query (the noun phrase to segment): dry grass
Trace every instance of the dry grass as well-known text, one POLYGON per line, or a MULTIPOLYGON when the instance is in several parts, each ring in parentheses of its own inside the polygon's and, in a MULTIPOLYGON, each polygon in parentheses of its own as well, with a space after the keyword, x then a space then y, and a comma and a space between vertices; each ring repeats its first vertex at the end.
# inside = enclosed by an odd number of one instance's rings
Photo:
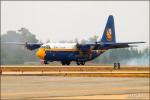
POLYGON ((126 67, 124 66, 120 68, 122 69, 113 69, 113 67, 111 66, 27 66, 29 67, 23 66, 1 66, 1 70, 2 74, 7 75, 37 75, 54 76, 61 76, 78 77, 150 77, 149 67, 135 67, 129 66, 131 67, 126 67), (15 74, 18 72, 20 72, 20 74, 15 74))
MULTIPOLYGON (((92 72, 95 71, 93 72, 102 71, 117 71, 111 66, 27 66, 29 67, 23 66, 1 66, 1 71, 5 71, 3 72, 8 71, 58 71, 56 72, 61 71, 81 71, 85 72, 83 71, 88 71, 92 72)), ((134 67, 130 66, 130 67, 122 66, 124 67, 120 67, 122 68, 117 70, 121 71, 149 71, 150 67, 134 67)))

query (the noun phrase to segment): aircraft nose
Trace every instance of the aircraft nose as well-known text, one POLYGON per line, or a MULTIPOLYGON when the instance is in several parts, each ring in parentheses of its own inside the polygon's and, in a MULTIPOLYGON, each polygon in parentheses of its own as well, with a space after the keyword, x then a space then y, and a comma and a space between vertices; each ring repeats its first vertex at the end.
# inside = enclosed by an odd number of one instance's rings
POLYGON ((41 59, 43 60, 46 54, 44 49, 42 48, 41 48, 36 52, 36 56, 37 56, 41 59))

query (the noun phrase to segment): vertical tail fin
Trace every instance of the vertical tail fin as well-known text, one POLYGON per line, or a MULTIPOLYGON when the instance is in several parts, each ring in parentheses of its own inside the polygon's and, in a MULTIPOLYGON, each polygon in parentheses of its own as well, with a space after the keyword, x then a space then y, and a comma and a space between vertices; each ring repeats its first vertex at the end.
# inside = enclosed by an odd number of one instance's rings
POLYGON ((108 18, 107 23, 105 27, 105 29, 103 33, 103 35, 100 41, 103 42, 116 42, 115 35, 115 30, 114 23, 114 19, 112 15, 111 14, 108 18))

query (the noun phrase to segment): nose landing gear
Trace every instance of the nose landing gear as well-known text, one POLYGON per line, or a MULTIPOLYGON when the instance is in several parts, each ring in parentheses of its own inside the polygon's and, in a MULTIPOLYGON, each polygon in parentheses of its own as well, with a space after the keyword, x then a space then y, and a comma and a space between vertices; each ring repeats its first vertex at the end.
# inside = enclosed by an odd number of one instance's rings
POLYGON ((44 64, 49 64, 47 63, 49 62, 44 60, 44 64))
POLYGON ((49 61, 41 60, 41 64, 45 64, 45 65, 49 63, 47 62, 49 61))

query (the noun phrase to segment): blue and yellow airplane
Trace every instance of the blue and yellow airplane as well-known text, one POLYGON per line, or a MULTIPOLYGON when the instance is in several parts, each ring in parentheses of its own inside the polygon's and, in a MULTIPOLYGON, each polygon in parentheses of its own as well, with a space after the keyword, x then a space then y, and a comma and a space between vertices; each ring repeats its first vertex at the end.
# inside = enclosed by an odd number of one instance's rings
POLYGON ((107 23, 104 30, 102 38, 98 41, 94 43, 81 44, 77 43, 48 43, 44 44, 40 43, 25 43, 25 47, 30 50, 40 49, 36 52, 36 56, 40 58, 40 59, 44 61, 44 64, 48 64, 48 62, 59 61, 63 64, 61 65, 70 65, 71 62, 74 61, 78 64, 76 65, 84 65, 85 63, 86 62, 94 59, 102 54, 106 51, 110 49, 122 48, 131 47, 133 47, 132 46, 128 44, 142 43, 146 43, 144 42, 135 42, 117 43, 116 41, 115 34, 114 19, 112 15, 111 14, 108 18, 107 23))

